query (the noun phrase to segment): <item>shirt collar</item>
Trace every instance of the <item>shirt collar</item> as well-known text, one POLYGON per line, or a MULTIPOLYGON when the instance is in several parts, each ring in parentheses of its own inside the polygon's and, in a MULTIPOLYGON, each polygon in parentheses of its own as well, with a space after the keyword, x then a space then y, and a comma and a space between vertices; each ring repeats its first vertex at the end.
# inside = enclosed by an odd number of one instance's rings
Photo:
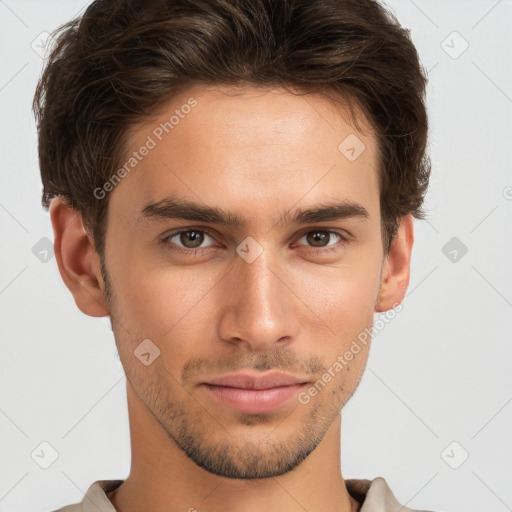
MULTIPOLYGON (((345 483, 348 493, 362 504, 358 512, 416 512, 411 509, 402 505, 397 501, 385 479, 381 477, 377 477, 372 480, 364 479, 346 479, 345 483)), ((99 480, 90 485, 82 501, 82 512, 117 512, 106 495, 106 494, 119 487, 124 480, 99 480)), ((416 511, 417 512, 429 512, 427 511, 416 511)))

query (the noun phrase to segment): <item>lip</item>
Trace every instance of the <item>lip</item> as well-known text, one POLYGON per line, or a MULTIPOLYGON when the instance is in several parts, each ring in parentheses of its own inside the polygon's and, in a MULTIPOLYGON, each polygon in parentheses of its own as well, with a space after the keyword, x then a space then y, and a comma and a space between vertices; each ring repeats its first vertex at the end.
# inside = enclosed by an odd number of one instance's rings
POLYGON ((274 388, 278 387, 295 385, 304 383, 308 380, 279 372, 272 372, 263 376, 252 373, 239 373, 212 379, 205 383, 217 386, 224 386, 252 390, 261 390, 274 388))
POLYGON ((281 407, 291 400, 298 392, 308 384, 302 379, 282 373, 275 372, 262 376, 245 373, 235 374, 213 379, 203 385, 207 392, 227 408, 241 412, 254 414, 272 411, 281 407))

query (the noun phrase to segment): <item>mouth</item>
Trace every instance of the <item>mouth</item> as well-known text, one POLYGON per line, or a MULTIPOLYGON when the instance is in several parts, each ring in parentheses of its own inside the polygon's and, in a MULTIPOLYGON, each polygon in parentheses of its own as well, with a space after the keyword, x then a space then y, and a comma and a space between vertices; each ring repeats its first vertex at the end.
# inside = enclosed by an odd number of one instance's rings
POLYGON ((275 371, 265 373, 250 371, 243 371, 238 373, 210 379, 201 385, 215 402, 229 409, 245 413, 254 414, 274 411, 290 403, 291 399, 299 393, 308 384, 310 379, 302 377, 275 371))
POLYGON ((225 407, 240 412, 252 414, 271 412, 282 407, 291 401, 308 383, 305 382, 293 384, 273 387, 269 387, 264 389, 251 389, 209 384, 202 384, 206 391, 219 403, 225 407))

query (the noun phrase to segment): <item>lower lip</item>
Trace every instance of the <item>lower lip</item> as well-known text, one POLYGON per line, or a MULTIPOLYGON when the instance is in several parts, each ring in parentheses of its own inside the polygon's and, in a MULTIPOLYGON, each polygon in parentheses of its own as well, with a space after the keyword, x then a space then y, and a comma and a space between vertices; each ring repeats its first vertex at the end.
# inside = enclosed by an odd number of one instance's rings
POLYGON ((282 406, 298 393, 308 383, 294 385, 284 386, 260 390, 238 388, 205 384, 206 389, 211 393, 225 406, 231 409, 246 413, 262 413, 274 410, 282 406))

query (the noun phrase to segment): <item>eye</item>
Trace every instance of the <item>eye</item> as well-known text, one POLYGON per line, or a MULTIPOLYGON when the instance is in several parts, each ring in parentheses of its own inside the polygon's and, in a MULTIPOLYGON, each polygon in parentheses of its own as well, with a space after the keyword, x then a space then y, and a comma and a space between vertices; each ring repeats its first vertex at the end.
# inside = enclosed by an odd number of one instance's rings
POLYGON ((304 234, 298 241, 305 240, 309 244, 313 244, 310 246, 313 250, 317 250, 320 252, 331 252, 338 249, 336 242, 340 241, 342 247, 348 243, 348 239, 339 232, 332 230, 322 230, 318 230, 310 231, 304 234), (330 248, 326 250, 321 250, 326 247, 330 248))
POLYGON ((169 247, 173 250, 190 254, 196 249, 202 249, 206 248, 200 246, 205 242, 205 238, 212 238, 206 231, 197 229, 189 229, 172 233, 160 241, 164 244, 176 245, 176 247, 169 247), (176 239, 174 242, 171 240, 176 239))
MULTIPOLYGON (((160 241, 167 249, 181 253, 190 256, 214 246, 214 243, 206 246, 203 245, 208 238, 215 242, 214 238, 207 231, 200 229, 190 228, 186 230, 176 231, 166 236, 160 241)), ((298 239, 299 245, 303 245, 300 241, 305 241, 310 251, 322 254, 337 251, 349 243, 348 238, 338 231, 317 229, 306 233, 298 239)))

